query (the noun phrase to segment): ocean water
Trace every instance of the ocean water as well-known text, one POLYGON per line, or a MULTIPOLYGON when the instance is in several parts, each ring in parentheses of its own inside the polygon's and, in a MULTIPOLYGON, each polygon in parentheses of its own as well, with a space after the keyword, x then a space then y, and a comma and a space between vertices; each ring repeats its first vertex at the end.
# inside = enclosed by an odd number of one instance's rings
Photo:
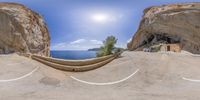
POLYGON ((95 58, 96 56, 96 51, 52 51, 50 52, 51 56, 51 57, 56 58, 62 59, 73 60, 79 60, 84 59, 95 58))

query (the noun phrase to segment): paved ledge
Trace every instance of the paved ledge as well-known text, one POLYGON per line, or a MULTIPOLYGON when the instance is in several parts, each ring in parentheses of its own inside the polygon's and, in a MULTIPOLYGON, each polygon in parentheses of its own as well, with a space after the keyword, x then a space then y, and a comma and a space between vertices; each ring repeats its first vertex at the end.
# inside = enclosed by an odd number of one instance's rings
POLYGON ((90 64, 86 65, 78 66, 72 66, 66 65, 66 62, 65 65, 52 62, 49 61, 44 59, 38 58, 40 57, 33 56, 32 59, 33 59, 40 62, 44 64, 52 67, 58 69, 65 71, 69 71, 78 72, 87 71, 95 69, 101 67, 115 59, 117 56, 112 56, 106 59, 101 61, 101 62, 94 63, 94 62, 90 64))
POLYGON ((74 66, 80 66, 89 65, 101 62, 110 58, 112 58, 116 55, 111 55, 103 57, 89 59, 83 60, 70 60, 58 59, 50 57, 45 57, 36 55, 32 55, 32 57, 37 58, 50 62, 63 65, 74 66))
POLYGON ((89 100, 93 99, 98 100, 124 100, 122 99, 131 100, 198 100, 200 97, 200 83, 198 82, 200 79, 200 58, 187 55, 175 54, 167 53, 155 53, 135 52, 131 52, 125 51, 121 56, 109 63, 100 68, 94 70, 83 72, 76 72, 63 71, 53 68, 34 60, 30 59, 26 57, 16 55, 12 55, 0 56, 0 68, 3 70, 0 70, 0 80, 7 80, 14 79, 14 80, 5 82, 0 81, 0 100, 67 100, 89 100), (71 76, 88 83, 100 83, 100 85, 96 85, 86 84, 73 79, 71 76), (137 69, 140 70, 137 73, 137 69), (111 84, 109 85, 103 85, 105 84, 111 84))

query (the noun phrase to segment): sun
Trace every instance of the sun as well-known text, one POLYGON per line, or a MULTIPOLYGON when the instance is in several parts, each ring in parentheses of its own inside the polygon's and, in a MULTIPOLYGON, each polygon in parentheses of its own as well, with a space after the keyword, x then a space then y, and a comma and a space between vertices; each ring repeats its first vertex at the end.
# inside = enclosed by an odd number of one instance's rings
POLYGON ((108 21, 108 15, 100 13, 92 15, 92 20, 99 23, 104 23, 108 21))

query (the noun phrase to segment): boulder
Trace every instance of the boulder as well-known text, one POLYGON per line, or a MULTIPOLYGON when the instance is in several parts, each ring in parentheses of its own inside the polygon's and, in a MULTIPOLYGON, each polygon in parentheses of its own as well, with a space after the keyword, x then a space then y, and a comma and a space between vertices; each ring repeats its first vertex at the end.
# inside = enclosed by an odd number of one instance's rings
POLYGON ((144 48, 150 46, 154 44, 165 43, 176 43, 180 44, 181 49, 193 53, 200 54, 200 3, 181 3, 179 4, 173 4, 158 6, 154 6, 146 9, 145 8, 143 17, 140 23, 139 29, 137 31, 134 35, 131 42, 129 43, 128 44, 128 49, 131 50, 136 50, 140 48, 144 48))
POLYGON ((46 25, 43 19, 38 13, 34 12, 31 10, 20 4, 12 3, 0 3, 0 54, 4 54, 17 52, 24 53, 30 53, 37 54, 45 56, 49 56, 50 50, 50 38, 48 30, 46 25))

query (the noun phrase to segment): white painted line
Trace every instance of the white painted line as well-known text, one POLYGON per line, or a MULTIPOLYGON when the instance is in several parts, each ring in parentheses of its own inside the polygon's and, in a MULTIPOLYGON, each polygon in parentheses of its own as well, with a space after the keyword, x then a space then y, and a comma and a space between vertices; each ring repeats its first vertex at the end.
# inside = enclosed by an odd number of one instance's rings
POLYGON ((5 80, 0 80, 0 82, 7 82, 16 81, 27 77, 34 73, 34 72, 38 70, 39 67, 36 67, 34 70, 27 74, 17 78, 5 80))
POLYGON ((124 81, 130 78, 134 75, 140 70, 138 68, 137 70, 127 77, 118 81, 111 82, 101 83, 89 82, 82 80, 76 78, 72 76, 70 76, 71 78, 82 83, 88 84, 91 85, 111 85, 119 83, 124 81))
POLYGON ((200 82, 200 80, 191 79, 183 77, 181 78, 184 80, 185 80, 193 82, 200 82))

